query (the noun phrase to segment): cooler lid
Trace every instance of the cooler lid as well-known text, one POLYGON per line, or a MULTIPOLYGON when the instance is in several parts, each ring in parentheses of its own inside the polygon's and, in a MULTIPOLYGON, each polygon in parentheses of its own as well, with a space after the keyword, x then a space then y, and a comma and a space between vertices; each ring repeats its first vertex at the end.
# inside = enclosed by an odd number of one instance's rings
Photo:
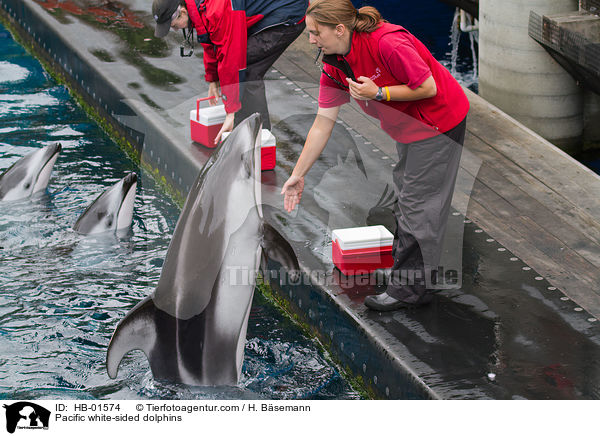
POLYGON ((383 246, 389 246, 393 244, 393 234, 382 225, 378 225, 376 226, 372 226, 338 229, 332 231, 332 240, 337 242, 342 250, 349 250, 383 246))
MULTIPOLYGON (((203 108, 199 109, 199 122, 204 125, 209 126, 223 123, 227 114, 225 110, 224 105, 219 105, 217 106, 210 106, 203 108)), ((196 120, 196 109, 193 109, 190 113, 190 120, 196 120)))
MULTIPOLYGON (((267 129, 262 129, 261 136, 261 147, 271 147, 276 146, 276 140, 273 134, 267 129)), ((223 132, 222 137, 222 141, 224 141, 231 132, 223 132)))
POLYGON ((271 147, 276 146, 276 139, 272 133, 267 129, 262 129, 261 136, 261 146, 264 147, 271 147))

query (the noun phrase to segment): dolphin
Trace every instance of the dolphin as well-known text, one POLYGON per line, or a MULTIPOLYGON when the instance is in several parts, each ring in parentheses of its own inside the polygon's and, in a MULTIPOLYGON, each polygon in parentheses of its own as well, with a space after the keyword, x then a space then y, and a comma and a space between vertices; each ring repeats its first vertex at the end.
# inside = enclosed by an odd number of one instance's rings
MULTIPOLYGON (((278 259, 289 259, 293 249, 272 227, 264 222, 261 202, 260 123, 258 114, 254 114, 238 125, 213 153, 190 190, 175 229, 155 292, 134 307, 118 324, 108 346, 106 363, 109 376, 115 379, 121 359, 132 349, 143 350, 148 360, 155 379, 197 386, 234 385, 240 381, 248 319, 258 270, 264 250, 268 254, 272 250, 278 259), (271 250, 272 243, 288 246, 271 250)), ((287 267, 298 269, 297 259, 294 255, 292 264, 287 267)))
POLYGON ((87 208, 80 216, 74 224, 73 229, 79 233, 84 234, 93 234, 124 229, 128 228, 132 222, 135 197, 137 182, 137 173, 129 173, 122 179, 111 187, 106 190, 90 204, 87 208))
POLYGON ((44 147, 28 154, 16 162, 3 173, 0 176, 0 201, 18 200, 29 197, 38 192, 43 190, 47 187, 54 164, 62 147, 60 143, 56 143, 44 147))

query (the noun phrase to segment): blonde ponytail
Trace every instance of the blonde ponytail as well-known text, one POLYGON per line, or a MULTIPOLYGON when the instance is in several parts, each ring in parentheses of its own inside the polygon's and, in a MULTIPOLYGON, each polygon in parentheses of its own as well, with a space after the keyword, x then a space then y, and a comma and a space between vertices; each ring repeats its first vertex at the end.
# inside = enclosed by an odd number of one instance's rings
POLYGON ((361 8, 357 12, 357 16, 356 23, 353 30, 360 32, 371 32, 375 30, 379 27, 380 23, 385 21, 382 17, 380 13, 375 7, 370 6, 366 6, 361 8))
POLYGON ((372 32, 378 28, 382 22, 386 22, 377 9, 371 6, 366 6, 357 10, 350 0, 312 0, 305 14, 310 16, 320 25, 324 25, 332 27, 342 24, 351 31, 366 32, 372 32))

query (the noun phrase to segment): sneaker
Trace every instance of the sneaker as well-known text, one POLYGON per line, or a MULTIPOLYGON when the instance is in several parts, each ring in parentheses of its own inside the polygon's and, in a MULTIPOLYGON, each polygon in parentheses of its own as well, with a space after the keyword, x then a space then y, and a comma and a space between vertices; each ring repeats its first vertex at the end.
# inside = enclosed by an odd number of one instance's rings
POLYGON ((364 301, 364 303, 369 309, 376 310, 381 312, 392 311, 404 308, 412 308, 419 307, 419 304, 409 303, 399 300, 395 298, 384 292, 384 293, 375 295, 367 296, 364 301))

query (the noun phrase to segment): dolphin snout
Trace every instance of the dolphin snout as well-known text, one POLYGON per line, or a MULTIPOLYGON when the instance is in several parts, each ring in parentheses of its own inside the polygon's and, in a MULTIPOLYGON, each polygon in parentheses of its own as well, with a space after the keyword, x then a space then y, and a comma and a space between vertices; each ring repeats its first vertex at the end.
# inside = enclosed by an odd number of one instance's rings
POLYGON ((57 142, 58 143, 53 144, 50 146, 51 154, 53 155, 59 153, 62 149, 62 144, 57 142))
POLYGON ((137 183, 138 177, 136 173, 135 172, 131 172, 124 177, 124 185, 125 185, 127 189, 134 184, 137 183))

